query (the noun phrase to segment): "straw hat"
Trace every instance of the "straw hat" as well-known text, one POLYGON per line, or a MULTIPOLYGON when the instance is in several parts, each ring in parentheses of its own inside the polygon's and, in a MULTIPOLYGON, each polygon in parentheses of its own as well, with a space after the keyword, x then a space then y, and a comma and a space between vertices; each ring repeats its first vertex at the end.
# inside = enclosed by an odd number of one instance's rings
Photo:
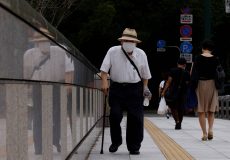
POLYGON ((141 41, 137 39, 137 34, 135 29, 126 28, 123 32, 122 35, 122 37, 118 38, 119 41, 126 40, 135 41, 137 43, 141 43, 141 41))
MULTIPOLYGON (((32 42, 46 41, 49 40, 47 37, 38 32, 34 32, 34 33, 31 39, 29 40, 32 42)), ((51 38, 55 38, 49 34, 51 33, 46 29, 44 28, 40 28, 41 33, 42 32, 51 38)))

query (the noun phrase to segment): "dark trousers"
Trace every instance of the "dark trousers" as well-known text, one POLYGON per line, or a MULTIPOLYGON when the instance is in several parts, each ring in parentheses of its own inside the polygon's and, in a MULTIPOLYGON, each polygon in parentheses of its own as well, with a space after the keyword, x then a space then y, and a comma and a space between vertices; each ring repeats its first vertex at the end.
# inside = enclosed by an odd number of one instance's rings
POLYGON ((60 98, 61 100, 60 95, 60 86, 58 85, 54 85, 53 88, 53 144, 56 146, 60 145, 60 135, 61 137, 60 132, 61 127, 60 124, 61 122, 60 115, 61 117, 60 98))
POLYGON ((169 107, 171 110, 172 115, 175 121, 175 123, 182 123, 184 114, 184 104, 183 106, 184 102, 184 100, 182 97, 174 103, 173 104, 169 104, 169 107))
POLYGON ((41 90, 41 86, 39 84, 35 84, 33 87, 33 136, 35 151, 36 154, 41 154, 42 152, 42 113, 41 90))
POLYGON ((115 82, 111 84, 109 95, 109 104, 111 108, 110 111, 110 131, 112 144, 121 144, 122 142, 122 136, 120 123, 121 123, 123 116, 123 110, 126 109, 127 111, 127 118, 126 139, 127 147, 129 151, 135 151, 140 149, 142 140, 143 140, 143 86, 142 82, 140 82, 133 84, 123 84, 115 82))
MULTIPOLYGON (((41 85, 37 84, 36 83, 33 87, 33 135, 35 151, 36 154, 41 154, 42 152, 42 97, 41 99, 42 94, 41 85)), ((53 143, 56 147, 57 146, 60 144, 60 88, 58 85, 54 85, 53 88, 53 109, 52 107, 53 113, 53 143)))

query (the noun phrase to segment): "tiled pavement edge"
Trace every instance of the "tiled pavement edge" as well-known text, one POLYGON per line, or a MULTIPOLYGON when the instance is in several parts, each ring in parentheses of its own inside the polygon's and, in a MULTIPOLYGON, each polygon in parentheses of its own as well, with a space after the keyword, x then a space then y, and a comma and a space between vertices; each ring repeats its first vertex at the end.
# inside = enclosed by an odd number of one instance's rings
MULTIPOLYGON (((156 125, 159 128, 170 137, 178 144, 182 147, 197 160, 225 160, 230 159, 230 120, 215 119, 214 126, 214 139, 211 141, 201 141, 201 132, 199 124, 197 117, 184 117, 182 125, 182 130, 174 130, 174 122, 172 118, 168 119, 164 117, 146 116, 146 118, 156 125)), ((126 119, 124 116, 122 123, 123 144, 121 145, 116 153, 109 153, 108 149, 111 143, 110 139, 109 128, 105 128, 104 150, 104 154, 100 154, 101 146, 101 135, 93 148, 88 160, 151 160, 162 160, 166 159, 160 150, 151 137, 145 129, 144 138, 141 149, 140 148, 141 155, 129 155, 126 146, 125 137, 126 119)))

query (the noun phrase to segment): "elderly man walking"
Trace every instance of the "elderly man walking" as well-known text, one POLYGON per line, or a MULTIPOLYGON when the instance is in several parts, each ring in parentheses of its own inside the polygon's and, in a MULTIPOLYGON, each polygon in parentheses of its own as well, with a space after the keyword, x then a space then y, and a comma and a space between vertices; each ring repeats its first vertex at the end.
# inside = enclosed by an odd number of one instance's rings
POLYGON ((122 144, 122 136, 120 123, 121 123, 123 117, 123 113, 124 107, 127 111, 127 121, 126 138, 127 148, 130 154, 136 155, 140 154, 139 150, 143 139, 143 103, 144 97, 150 100, 151 98, 151 93, 148 87, 148 81, 151 77, 150 69, 149 69, 147 57, 144 51, 136 47, 137 43, 140 43, 141 41, 137 39, 137 34, 135 29, 126 28, 123 32, 122 37, 118 38, 121 43, 121 45, 111 47, 108 51, 104 59, 100 69, 102 78, 102 89, 105 94, 109 94, 110 116, 110 131, 112 143, 108 150, 113 153, 117 151, 119 146, 122 144), (110 75, 111 83, 109 93, 108 92, 108 87, 107 74, 110 70, 110 75))

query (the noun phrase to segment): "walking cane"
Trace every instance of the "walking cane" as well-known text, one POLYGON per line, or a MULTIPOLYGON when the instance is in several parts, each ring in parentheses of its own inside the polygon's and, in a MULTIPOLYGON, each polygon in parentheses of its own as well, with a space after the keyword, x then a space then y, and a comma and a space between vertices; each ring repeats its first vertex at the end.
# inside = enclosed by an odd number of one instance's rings
POLYGON ((104 140, 104 135, 105 123, 106 109, 107 96, 106 94, 104 101, 104 105, 103 118, 103 125, 102 132, 102 136, 101 149, 100 154, 103 154, 103 150, 104 140))

